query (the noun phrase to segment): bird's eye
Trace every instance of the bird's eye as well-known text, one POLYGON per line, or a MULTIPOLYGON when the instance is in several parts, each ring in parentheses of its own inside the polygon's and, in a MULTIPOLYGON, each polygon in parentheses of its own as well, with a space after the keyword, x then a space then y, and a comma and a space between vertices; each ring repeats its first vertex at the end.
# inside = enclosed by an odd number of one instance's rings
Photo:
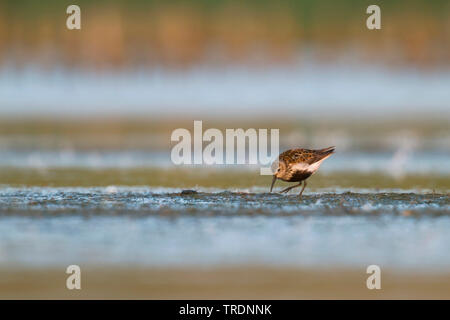
POLYGON ((278 173, 280 170, 280 168, 278 168, 277 171, 278 173))

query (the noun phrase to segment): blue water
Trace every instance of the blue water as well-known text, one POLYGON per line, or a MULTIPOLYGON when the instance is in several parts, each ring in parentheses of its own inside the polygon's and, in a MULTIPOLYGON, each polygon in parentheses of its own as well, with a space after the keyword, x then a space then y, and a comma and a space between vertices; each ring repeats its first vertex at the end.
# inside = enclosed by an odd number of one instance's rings
MULTIPOLYGON (((14 167, 19 168, 89 168, 95 169, 110 168, 138 168, 147 167, 151 168, 166 167, 175 167, 171 160, 169 151, 126 150, 94 151, 72 150, 17 150, 0 148, 0 168, 14 167)), ((333 155, 333 161, 327 161, 320 168, 321 173, 345 171, 364 172, 371 172, 375 171, 396 176, 407 174, 424 174, 428 173, 450 175, 449 153, 444 151, 436 152, 404 152, 400 158, 397 152, 383 152, 371 153, 342 151, 333 155)), ((223 165, 218 167, 231 169, 252 170, 258 169, 253 165, 223 165)))
POLYGON ((296 195, 230 192, 226 191, 181 195, 178 190, 165 190, 145 188, 0 188, 0 266, 56 266, 72 264, 86 265, 143 266, 213 266, 259 264, 277 266, 342 267, 366 268, 371 263, 385 268, 400 270, 448 271, 450 267, 450 201, 448 195, 440 195, 413 193, 307 193, 301 202, 296 195))
POLYGON ((368 66, 349 61, 333 64, 324 64, 309 60, 282 67, 255 68, 239 66, 228 66, 218 67, 202 65, 187 69, 177 70, 158 67, 137 70, 97 72, 91 70, 45 69, 29 66, 18 69, 4 65, 0 70, 0 114, 39 115, 43 114, 88 116, 93 115, 170 115, 176 117, 181 113, 203 116, 220 115, 256 115, 269 114, 300 117, 319 115, 329 116, 346 114, 355 116, 366 116, 374 114, 388 116, 394 113, 404 115, 413 112, 448 116, 450 96, 450 69, 444 67, 438 70, 430 71, 407 68, 391 68, 384 66, 368 66))

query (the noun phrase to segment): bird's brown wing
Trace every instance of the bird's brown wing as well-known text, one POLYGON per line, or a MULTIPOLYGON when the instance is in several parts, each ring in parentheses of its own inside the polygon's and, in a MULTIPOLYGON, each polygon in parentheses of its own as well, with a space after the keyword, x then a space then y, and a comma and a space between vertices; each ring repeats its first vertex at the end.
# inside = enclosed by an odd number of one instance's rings
POLYGON ((324 158, 334 152, 334 147, 330 147, 323 149, 315 150, 297 148, 299 149, 291 149, 284 152, 279 156, 280 161, 283 161, 288 164, 294 163, 298 163, 303 162, 308 164, 312 164, 324 158))

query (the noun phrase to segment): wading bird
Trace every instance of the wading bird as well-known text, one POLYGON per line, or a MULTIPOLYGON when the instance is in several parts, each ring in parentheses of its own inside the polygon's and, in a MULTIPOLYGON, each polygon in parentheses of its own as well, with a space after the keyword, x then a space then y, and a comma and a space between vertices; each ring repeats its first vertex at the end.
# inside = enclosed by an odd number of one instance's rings
MULTIPOLYGON (((280 154, 278 158, 278 165, 273 177, 270 192, 272 192, 273 187, 277 179, 280 179, 287 182, 298 182, 300 183, 289 187, 281 191, 281 193, 287 192, 294 188, 301 186, 303 181, 303 186, 299 195, 301 197, 306 185, 306 179, 316 172, 324 160, 334 153, 336 147, 328 147, 328 148, 316 150, 300 149, 290 149, 280 154)), ((273 163, 276 167, 276 162, 273 163)))

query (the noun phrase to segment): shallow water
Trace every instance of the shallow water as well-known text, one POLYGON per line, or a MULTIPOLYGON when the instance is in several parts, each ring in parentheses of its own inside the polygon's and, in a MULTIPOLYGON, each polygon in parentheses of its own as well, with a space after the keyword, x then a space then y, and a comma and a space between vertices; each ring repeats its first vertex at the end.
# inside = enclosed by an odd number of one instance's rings
MULTIPOLYGON (((110 168, 138 168, 142 167, 165 168, 175 168, 176 166, 172 163, 169 152, 137 150, 90 151, 72 150, 21 150, 1 149, 0 168, 4 167, 27 168, 91 168, 95 169, 110 168)), ((419 174, 435 173, 450 175, 449 153, 442 151, 432 152, 405 152, 399 157, 399 152, 379 152, 375 153, 359 152, 341 152, 333 155, 333 161, 329 161, 323 164, 320 171, 325 173, 342 171, 367 172, 377 171, 394 175, 398 175, 414 173, 419 174)), ((256 165, 225 165, 221 167, 242 170, 254 170, 256 165)), ((179 166, 183 168, 188 166, 179 166)))
POLYGON ((393 269, 447 270, 450 266, 450 254, 448 248, 450 241, 450 200, 447 194, 425 194, 417 192, 382 192, 378 193, 352 192, 328 193, 324 192, 306 193, 301 202, 296 195, 283 195, 260 192, 249 193, 202 189, 198 192, 182 192, 178 189, 110 187, 106 188, 3 188, 0 192, 0 266, 48 266, 72 264, 158 266, 204 266, 258 264, 279 266, 342 267, 364 267, 372 263, 393 269))
POLYGON ((241 66, 230 66, 215 68, 205 65, 179 71, 155 67, 138 71, 110 72, 98 73, 57 69, 50 72, 30 66, 20 71, 6 66, 0 69, 0 105, 5 105, 3 112, 18 114, 25 112, 29 114, 110 114, 172 114, 189 110, 193 113, 213 112, 217 114, 228 114, 232 112, 249 115, 265 113, 272 114, 281 107, 285 114, 296 115, 310 112, 312 107, 315 112, 350 113, 357 112, 385 114, 393 112, 407 112, 426 108, 428 112, 448 113, 450 72, 447 67, 436 71, 421 72, 415 69, 388 68, 380 66, 369 67, 356 64, 353 59, 336 64, 325 64, 321 61, 307 60, 299 64, 282 67, 248 68, 241 66), (70 99, 66 98, 70 91, 70 99))

